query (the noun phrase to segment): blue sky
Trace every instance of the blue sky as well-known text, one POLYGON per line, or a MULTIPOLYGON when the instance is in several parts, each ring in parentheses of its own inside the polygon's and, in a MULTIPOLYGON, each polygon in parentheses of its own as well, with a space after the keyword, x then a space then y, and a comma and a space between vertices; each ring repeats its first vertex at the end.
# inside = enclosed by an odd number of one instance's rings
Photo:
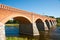
POLYGON ((0 0, 0 4, 4 4, 9 6, 17 8, 31 12, 32 12, 43 15, 47 15, 56 17, 60 17, 60 0, 0 0))

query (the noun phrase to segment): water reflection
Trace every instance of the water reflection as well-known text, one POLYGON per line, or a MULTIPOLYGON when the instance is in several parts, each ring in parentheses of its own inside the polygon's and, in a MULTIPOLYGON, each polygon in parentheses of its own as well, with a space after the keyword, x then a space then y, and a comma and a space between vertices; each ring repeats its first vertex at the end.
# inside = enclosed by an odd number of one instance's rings
POLYGON ((55 30, 52 31, 50 30, 50 31, 40 31, 40 35, 39 36, 22 35, 22 34, 19 34, 19 31, 17 31, 18 30, 18 27, 17 30, 16 29, 15 27, 11 29, 9 29, 7 30, 7 28, 6 28, 6 35, 9 35, 7 36, 7 40, 11 39, 10 40, 60 40, 60 27, 56 28, 55 30), (14 34, 14 36, 10 35, 11 33, 14 34), (14 29, 12 32, 11 30, 14 29), (10 34, 9 34, 10 31, 10 34), (18 35, 16 36, 16 35, 18 35), (10 36, 9 36, 10 35, 10 36), (19 36, 18 36, 19 35, 19 36))
POLYGON ((60 40, 60 27, 57 27, 55 30, 51 31, 50 35, 50 39, 55 40, 60 40))
POLYGON ((20 35, 20 39, 21 38, 25 39, 26 37, 26 40, 50 40, 50 34, 49 36, 50 32, 49 34, 50 31, 44 31, 46 32, 42 31, 41 31, 39 36, 34 36, 24 35, 20 35))
MULTIPOLYGON (((26 40, 50 40, 50 34, 49 36, 50 33, 46 31, 47 32, 41 32, 39 36, 36 36, 24 35, 21 34, 20 36, 15 36, 17 37, 16 40, 20 39, 19 40, 21 39, 26 40)), ((16 37, 14 36, 7 36, 9 37, 16 37)), ((13 38, 9 38, 11 39, 13 38)))

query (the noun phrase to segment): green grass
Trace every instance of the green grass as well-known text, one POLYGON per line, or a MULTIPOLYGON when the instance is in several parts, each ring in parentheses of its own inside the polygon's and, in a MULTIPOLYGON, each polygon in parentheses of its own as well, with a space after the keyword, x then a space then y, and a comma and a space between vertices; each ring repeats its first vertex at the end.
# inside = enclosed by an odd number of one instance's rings
POLYGON ((6 37, 6 40, 37 40, 35 38, 31 38, 25 37, 6 37))
POLYGON ((57 23, 57 27, 60 27, 60 23, 57 23))
POLYGON ((16 27, 20 25, 18 24, 5 24, 5 26, 16 26, 16 27))
POLYGON ((23 40, 23 38, 17 37, 7 37, 6 40, 23 40))

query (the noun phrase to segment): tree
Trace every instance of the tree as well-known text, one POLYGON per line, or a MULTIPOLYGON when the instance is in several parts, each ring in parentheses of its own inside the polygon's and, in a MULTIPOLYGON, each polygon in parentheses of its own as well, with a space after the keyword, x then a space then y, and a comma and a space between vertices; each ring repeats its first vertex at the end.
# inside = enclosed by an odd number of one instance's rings
POLYGON ((5 24, 18 24, 18 21, 14 20, 10 20, 5 24))
POLYGON ((57 23, 60 23, 60 18, 55 18, 57 19, 57 23))
POLYGON ((54 16, 50 16, 48 17, 55 18, 54 16))

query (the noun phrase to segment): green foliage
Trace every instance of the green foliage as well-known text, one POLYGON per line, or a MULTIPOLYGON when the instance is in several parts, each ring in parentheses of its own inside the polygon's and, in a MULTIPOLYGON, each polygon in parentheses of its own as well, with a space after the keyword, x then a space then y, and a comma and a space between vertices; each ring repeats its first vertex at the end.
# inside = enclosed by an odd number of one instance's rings
POLYGON ((57 23, 60 23, 60 18, 55 18, 57 19, 57 23))
POLYGON ((60 26, 60 18, 56 18, 57 24, 57 26, 60 26))
MULTIPOLYGON (((23 40, 23 38, 19 37, 7 37, 6 40, 23 40)), ((24 39, 26 40, 26 38, 24 39)))
POLYGON ((54 16, 50 16, 48 17, 55 18, 54 16))
POLYGON ((18 24, 18 21, 14 20, 10 20, 5 24, 18 24))
POLYGON ((52 16, 45 15, 45 16, 53 18, 54 18, 56 17, 52 16))

